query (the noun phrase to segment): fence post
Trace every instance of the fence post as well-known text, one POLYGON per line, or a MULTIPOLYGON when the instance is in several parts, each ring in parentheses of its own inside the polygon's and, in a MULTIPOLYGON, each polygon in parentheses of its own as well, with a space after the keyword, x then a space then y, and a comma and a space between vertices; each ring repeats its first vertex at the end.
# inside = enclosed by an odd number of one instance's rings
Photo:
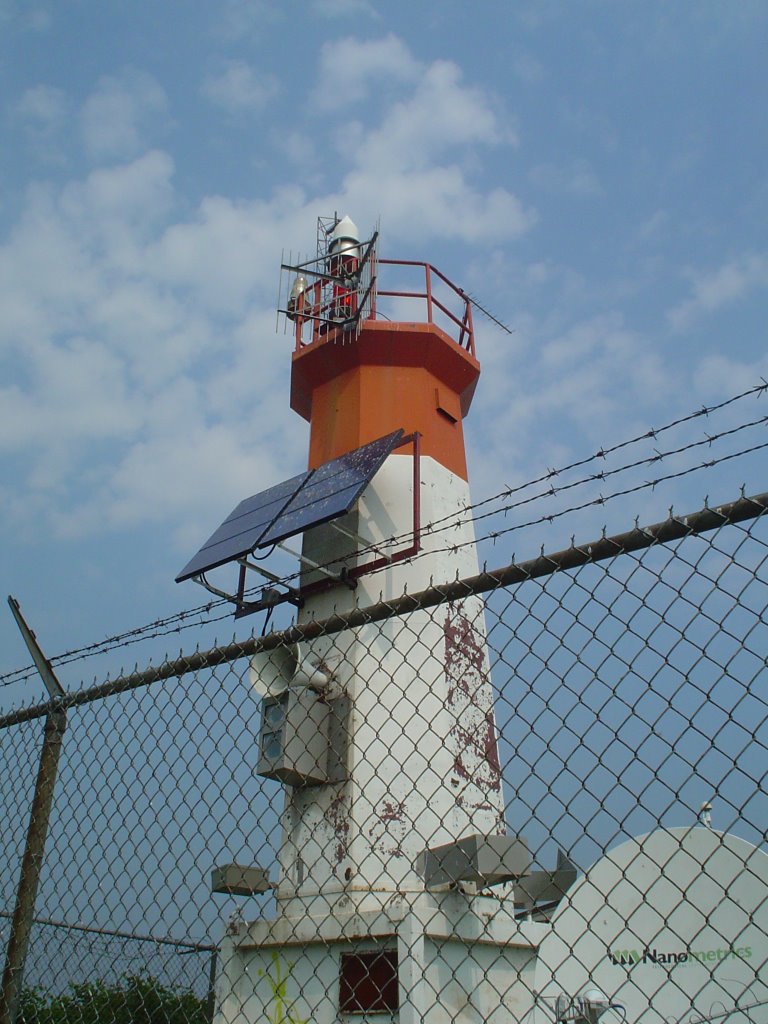
POLYGON ((2 982, 2 996, 0 1000, 0 1024, 14 1024, 18 1012, 24 968, 43 858, 63 736, 66 726, 66 711, 60 710, 52 712, 46 716, 42 749, 30 816, 2 982))
MULTIPOLYGON (((18 1013, 24 969, 43 859, 63 737, 67 725, 66 709, 54 706, 46 715, 42 748, 30 815, 2 981, 0 997, 0 1024, 14 1024, 18 1013)), ((56 702, 64 696, 64 691, 50 663, 43 653, 34 634, 24 619, 17 600, 9 595, 8 605, 52 701, 56 702)))
POLYGON ((216 997, 215 990, 218 950, 215 946, 211 953, 211 957, 209 966, 208 989, 206 1007, 206 1020, 212 1024, 214 1016, 216 1003, 216 997))

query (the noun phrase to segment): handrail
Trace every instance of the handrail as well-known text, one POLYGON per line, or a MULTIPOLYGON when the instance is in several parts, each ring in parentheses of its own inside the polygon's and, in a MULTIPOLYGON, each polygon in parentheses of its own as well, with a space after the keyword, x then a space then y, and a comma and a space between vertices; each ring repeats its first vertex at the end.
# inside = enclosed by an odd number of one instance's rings
MULTIPOLYGON (((359 310, 363 322, 386 319, 379 307, 379 298, 404 298, 425 301, 425 323, 434 324, 436 311, 457 329, 454 339, 458 346, 475 356, 474 333, 470 298, 444 274, 430 263, 410 260, 376 259, 370 293, 347 292, 348 311, 354 314, 359 310), (422 268, 424 276, 423 290, 382 289, 379 285, 380 268, 390 267, 422 268), (458 315, 435 292, 434 277, 454 293, 460 308, 458 315)), ((299 297, 295 312, 295 351, 300 351, 312 345, 336 339, 343 331, 333 323, 333 314, 339 298, 324 280, 316 280, 299 297)))

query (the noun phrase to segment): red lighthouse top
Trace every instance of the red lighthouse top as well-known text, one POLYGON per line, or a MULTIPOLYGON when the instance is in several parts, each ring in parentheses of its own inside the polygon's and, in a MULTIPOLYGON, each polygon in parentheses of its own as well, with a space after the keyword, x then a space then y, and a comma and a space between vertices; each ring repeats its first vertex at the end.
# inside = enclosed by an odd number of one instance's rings
POLYGON ((311 423, 309 468, 313 468, 399 428, 421 434, 421 451, 466 480, 467 476, 462 420, 468 413, 481 368, 475 356, 471 299, 429 263, 376 259, 376 235, 368 243, 359 243, 354 225, 347 217, 333 221, 326 253, 311 263, 322 266, 322 271, 306 270, 315 279, 309 284, 299 268, 286 311, 295 324, 295 348, 292 359, 291 407, 311 423))

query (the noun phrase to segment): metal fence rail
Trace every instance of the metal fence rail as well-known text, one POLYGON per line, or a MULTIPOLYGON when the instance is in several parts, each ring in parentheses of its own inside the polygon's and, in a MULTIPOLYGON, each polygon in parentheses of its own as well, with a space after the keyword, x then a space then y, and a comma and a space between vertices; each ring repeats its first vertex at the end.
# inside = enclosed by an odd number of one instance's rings
MULTIPOLYGON (((0 926, 7 943, 44 723, 53 710, 69 712, 38 895, 34 930, 24 980, 38 991, 38 1003, 22 1002, 22 1014, 42 1018, 71 983, 124 987, 133 973, 206 999, 211 950, 219 949, 215 1021, 237 1024, 261 1021, 619 1021, 768 1021, 768 858, 765 854, 768 756, 768 495, 763 494, 611 537, 241 643, 198 652, 0 718, 2 820, 10 824, 0 835, 0 926), (142 959, 135 934, 171 942, 172 960, 142 959)), ((193 1011, 182 1003, 156 1007, 159 1021, 193 1011)), ((87 1006, 73 1001, 66 1012, 86 1017, 87 1006)), ((113 1019, 138 1019, 123 1008, 113 1019)))
MULTIPOLYGON (((208 998, 212 961, 216 958, 217 947, 207 943, 197 943, 106 928, 98 928, 72 922, 35 918, 32 923, 32 934, 26 961, 25 980, 28 987, 62 995, 72 986, 84 986, 98 982, 106 986, 119 986, 126 977, 149 976, 168 989, 189 991, 202 1001, 208 998)), ((7 940, 11 918, 9 912, 1 912, 0 933, 7 940)))

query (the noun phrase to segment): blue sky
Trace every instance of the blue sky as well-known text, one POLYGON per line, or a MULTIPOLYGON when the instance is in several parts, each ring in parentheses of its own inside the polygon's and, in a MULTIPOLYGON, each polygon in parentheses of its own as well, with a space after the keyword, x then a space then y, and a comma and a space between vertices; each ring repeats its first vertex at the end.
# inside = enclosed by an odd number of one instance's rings
MULTIPOLYGON (((280 252, 313 250, 316 216, 346 211, 364 228, 380 219, 383 256, 430 260, 515 329, 511 336, 478 317, 478 352, 484 371, 467 428, 474 496, 483 497, 752 386, 768 375, 764 325, 768 264, 768 190, 765 115, 768 9, 760 2, 430 2, 311 0, 303 5, 237 0, 217 4, 0 1, 0 562, 4 593, 14 593, 51 656, 202 602, 204 591, 172 579, 202 541, 240 499, 304 468, 308 428, 287 406, 291 340, 274 329, 280 252)), ((738 484, 763 491, 759 460, 726 466, 713 481, 690 480, 627 502, 614 528, 663 518, 671 501, 684 511, 735 497, 738 484)), ((556 546, 561 537, 542 528, 518 543, 498 544, 487 556, 495 564, 556 546)), ((1 670, 27 662, 9 614, 0 613, 1 670)), ((602 512, 574 518, 570 531, 588 540, 606 519, 602 512)), ((743 419, 765 415, 764 400, 750 405, 743 419)), ((79 664, 66 680, 102 671, 79 664)), ((143 647, 113 661, 145 660, 143 647)))

